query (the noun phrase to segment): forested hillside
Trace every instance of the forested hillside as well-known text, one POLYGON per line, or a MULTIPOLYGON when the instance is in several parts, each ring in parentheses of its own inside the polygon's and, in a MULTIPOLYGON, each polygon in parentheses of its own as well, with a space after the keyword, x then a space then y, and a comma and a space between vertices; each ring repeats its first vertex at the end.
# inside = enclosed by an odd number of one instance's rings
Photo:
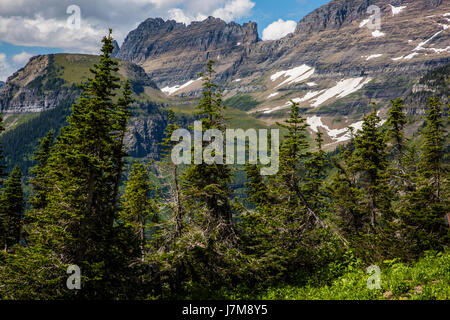
MULTIPOLYGON (((273 152, 277 136, 269 136, 270 156, 278 158, 279 169, 271 175, 264 175, 264 165, 247 162, 239 176, 235 165, 226 164, 225 155, 210 148, 207 140, 200 143, 205 161, 176 164, 172 152, 179 143, 170 139, 178 129, 186 129, 188 111, 182 106, 168 111, 164 133, 152 142, 159 145, 160 158, 155 161, 130 161, 126 146, 135 105, 140 102, 131 82, 119 77, 119 62, 111 57, 114 47, 111 31, 103 40, 102 53, 79 88, 80 96, 74 104, 43 113, 29 120, 20 130, 32 131, 22 146, 11 146, 12 134, 26 134, 17 130, 3 136, 1 141, 12 155, 24 154, 32 144, 36 144, 32 171, 22 172, 24 157, 4 158, 0 149, 0 279, 0 298, 5 299, 26 299, 123 300, 248 298, 279 299, 449 299, 448 247, 450 236, 446 214, 450 212, 448 168, 448 102, 438 96, 421 101, 423 124, 412 134, 405 133, 408 125, 416 120, 407 116, 408 103, 399 98, 391 101, 386 120, 381 119, 376 104, 368 104, 359 130, 348 129, 349 141, 330 154, 324 151, 324 133, 319 130, 312 140, 307 132, 309 124, 298 103, 291 100, 289 118, 276 124, 283 134, 278 152, 273 152), (369 266, 381 267, 381 287, 368 288, 366 271, 369 266), (235 186, 237 176, 243 180, 245 191, 237 193, 235 186), (14 169, 7 169, 4 160, 18 162, 14 169), (67 281, 72 272, 81 274, 74 282, 67 281), (30 190, 30 197, 24 198, 25 189, 30 190)), ((269 128, 243 112, 253 101, 248 97, 226 100, 215 80, 214 61, 210 60, 201 75, 202 95, 195 109, 195 118, 202 124, 201 135, 211 130, 224 134, 234 121, 228 117, 240 117, 236 123, 248 122, 246 128, 269 128)), ((448 83, 440 71, 427 76, 427 83, 448 83)), ((196 160, 195 148, 187 160, 196 160)))

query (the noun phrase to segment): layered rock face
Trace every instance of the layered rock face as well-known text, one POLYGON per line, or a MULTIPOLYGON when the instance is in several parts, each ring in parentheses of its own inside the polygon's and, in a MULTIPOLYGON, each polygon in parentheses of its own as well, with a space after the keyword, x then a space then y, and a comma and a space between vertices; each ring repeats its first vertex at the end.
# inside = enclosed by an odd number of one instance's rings
POLYGON ((54 108, 61 104, 61 102, 67 99, 72 99, 78 95, 78 89, 71 87, 62 87, 62 82, 55 79, 45 79, 49 73, 52 65, 52 60, 51 56, 36 56, 31 59, 27 66, 19 70, 8 78, 7 82, 0 90, 0 112, 5 113, 21 113, 40 112, 54 108))
POLYGON ((250 45, 259 42, 256 23, 249 23, 242 26, 235 23, 226 23, 222 20, 211 17, 201 22, 194 22, 188 26, 174 21, 165 21, 161 19, 148 19, 128 35, 116 57, 120 59, 131 61, 142 66, 151 77, 157 82, 160 87, 175 85, 183 81, 187 82, 204 70, 205 62, 209 59, 215 59, 218 63, 215 68, 226 78, 236 72, 237 66, 244 57, 250 45))
MULTIPOLYGON (((201 83, 198 79, 198 72, 203 71, 207 60, 211 58, 216 60, 217 76, 215 80, 225 90, 226 98, 246 94, 259 103, 248 112, 264 122, 271 123, 285 119, 288 115, 291 100, 298 102, 308 120, 311 133, 325 130, 326 143, 331 148, 349 139, 344 135, 348 125, 360 126, 363 114, 371 110, 371 101, 380 107, 380 115, 384 120, 389 100, 410 95, 421 77, 430 71, 450 63, 450 1, 436 0, 333 0, 303 18, 297 25, 295 32, 278 41, 260 41, 257 35, 255 23, 239 26, 233 23, 229 24, 213 18, 187 26, 175 22, 158 19, 149 19, 129 34, 118 54, 119 58, 132 61, 142 66, 164 92, 171 96, 197 96, 201 91, 201 83)), ((411 114, 420 114, 420 110, 410 110, 411 114)))
MULTIPOLYGON (((87 79, 89 67, 97 61, 98 57, 85 55, 46 55, 33 57, 27 65, 9 77, 5 85, 0 88, 0 112, 5 113, 35 113, 53 109, 57 107, 64 101, 68 102, 75 101, 78 96, 80 91, 76 85, 87 79)), ((119 72, 122 77, 129 80, 134 91, 139 94, 147 87, 157 89, 156 85, 140 66, 134 64, 129 62, 121 62, 119 72)))
POLYGON ((333 75, 337 77, 396 72, 413 72, 418 73, 446 63, 450 55, 449 18, 444 14, 450 12, 450 2, 438 0, 335 0, 309 14, 299 22, 295 33, 277 41, 259 41, 255 24, 251 23, 240 26, 234 23, 228 24, 218 19, 210 18, 202 22, 195 22, 188 26, 172 21, 165 21, 161 19, 149 19, 129 34, 117 56, 122 59, 132 61, 142 66, 152 77, 160 87, 182 85, 191 80, 195 80, 209 58, 217 60, 218 81, 223 84, 238 79, 263 76, 267 72, 306 64, 315 67, 316 77, 329 77, 333 75), (380 7, 381 21, 381 30, 369 29, 366 21, 372 15, 366 11, 372 4, 380 7))

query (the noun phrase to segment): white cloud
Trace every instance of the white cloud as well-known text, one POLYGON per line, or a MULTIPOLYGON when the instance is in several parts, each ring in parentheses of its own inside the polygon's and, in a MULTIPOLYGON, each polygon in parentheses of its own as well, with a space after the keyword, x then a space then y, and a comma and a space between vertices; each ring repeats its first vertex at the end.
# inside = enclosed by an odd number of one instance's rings
POLYGON ((271 40, 277 40, 282 38, 289 34, 294 32, 296 28, 297 24, 296 22, 291 20, 285 21, 281 19, 278 19, 280 20, 274 22, 268 26, 268 27, 263 30, 262 38, 264 41, 271 40))
POLYGON ((114 36, 120 44, 127 34, 147 18, 158 17, 166 19, 173 19, 187 24, 195 20, 202 20, 211 15, 223 19, 227 22, 248 16, 255 4, 252 0, 113 0, 94 1, 90 0, 78 0, 74 4, 73 0, 0 0, 0 41, 8 42, 16 45, 29 46, 56 47, 71 52, 97 53, 100 45, 101 37, 106 34, 108 28, 113 28, 114 36), (66 22, 69 16, 65 10, 72 4, 78 5, 81 10, 81 29, 75 30, 68 28, 66 22))
POLYGON ((16 69, 8 62, 7 57, 4 53, 0 53, 0 81, 6 81, 6 80, 9 76, 13 74, 16 69))
POLYGON ((245 17, 251 10, 256 4, 248 0, 230 0, 232 1, 227 1, 223 7, 220 7, 213 11, 212 15, 215 17, 220 18, 228 22, 232 21, 233 19, 245 17))
POLYGON ((33 55, 27 52, 24 51, 19 54, 14 55, 12 58, 13 62, 17 63, 15 64, 21 64, 19 65, 25 64, 28 62, 33 55))

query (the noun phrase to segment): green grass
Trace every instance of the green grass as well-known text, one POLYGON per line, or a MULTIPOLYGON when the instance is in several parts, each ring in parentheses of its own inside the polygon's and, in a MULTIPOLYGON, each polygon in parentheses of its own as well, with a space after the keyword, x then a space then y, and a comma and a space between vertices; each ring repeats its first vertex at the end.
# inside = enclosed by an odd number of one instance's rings
POLYGON ((232 108, 244 111, 248 111, 253 109, 259 105, 261 103, 256 100, 250 95, 237 95, 224 101, 224 105, 230 108, 232 108))
POLYGON ((92 65, 99 62, 99 56, 92 55, 70 54, 54 54, 54 61, 58 76, 68 83, 73 84, 71 83, 79 84, 87 80, 88 76, 91 76, 89 69, 94 66, 92 65))
POLYGON ((26 123, 30 120, 37 117, 39 115, 35 113, 28 113, 26 114, 15 114, 9 115, 5 117, 3 123, 5 128, 5 132, 4 133, 10 130, 13 130, 19 126, 26 123))
POLYGON ((258 300, 446 300, 450 299, 450 251, 445 253, 427 252, 423 258, 414 263, 403 263, 397 260, 385 261, 379 265, 381 272, 381 289, 369 289, 367 283, 369 276, 366 272, 366 268, 358 261, 349 264, 344 268, 338 264, 334 264, 325 271, 325 275, 314 276, 303 285, 292 285, 284 284, 261 291, 257 294, 241 294, 237 292, 227 295, 227 298, 258 300), (339 275, 333 277, 334 273, 339 275))
MULTIPOLYGON (((225 108, 225 116, 227 120, 227 127, 231 129, 242 129, 246 130, 251 128, 254 129, 268 129, 272 128, 263 122, 258 120, 245 112, 241 111, 237 109, 229 108, 225 108)), ((174 106, 170 107, 174 112, 178 116, 193 117, 195 112, 197 111, 195 105, 184 105, 182 106, 174 106)))

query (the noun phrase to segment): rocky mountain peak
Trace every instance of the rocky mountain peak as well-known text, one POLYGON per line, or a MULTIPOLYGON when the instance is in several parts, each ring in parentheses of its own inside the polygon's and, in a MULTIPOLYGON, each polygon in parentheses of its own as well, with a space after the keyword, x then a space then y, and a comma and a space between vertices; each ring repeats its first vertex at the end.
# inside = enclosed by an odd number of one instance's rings
POLYGON ((375 5, 379 7, 383 13, 392 11, 392 7, 399 7, 412 5, 419 7, 423 10, 427 10, 439 7, 443 4, 443 0, 428 0, 426 1, 420 0, 339 0, 334 0, 315 10, 303 18, 298 24, 295 33, 300 34, 307 34, 313 32, 320 32, 326 30, 338 29, 345 25, 349 25, 353 22, 367 16, 367 10, 371 5, 375 5))
POLYGON ((296 30, 296 34, 302 34, 327 30, 339 29, 344 25, 351 24, 353 21, 358 20, 367 15, 367 9, 372 5, 378 5, 382 11, 389 10, 389 3, 395 6, 399 6, 407 2, 412 2, 405 0, 395 0, 391 1, 381 0, 334 0, 315 10, 303 18, 298 24, 296 30))
POLYGON ((215 59, 222 72, 236 65, 242 58, 249 46, 260 41, 256 23, 251 22, 241 25, 233 22, 229 23, 217 18, 210 17, 202 21, 192 23, 188 25, 171 20, 166 21, 160 18, 146 20, 128 35, 116 56, 117 58, 137 63, 143 67, 160 86, 173 85, 172 81, 175 77, 179 81, 188 81, 197 76, 203 70, 206 59, 215 59))

